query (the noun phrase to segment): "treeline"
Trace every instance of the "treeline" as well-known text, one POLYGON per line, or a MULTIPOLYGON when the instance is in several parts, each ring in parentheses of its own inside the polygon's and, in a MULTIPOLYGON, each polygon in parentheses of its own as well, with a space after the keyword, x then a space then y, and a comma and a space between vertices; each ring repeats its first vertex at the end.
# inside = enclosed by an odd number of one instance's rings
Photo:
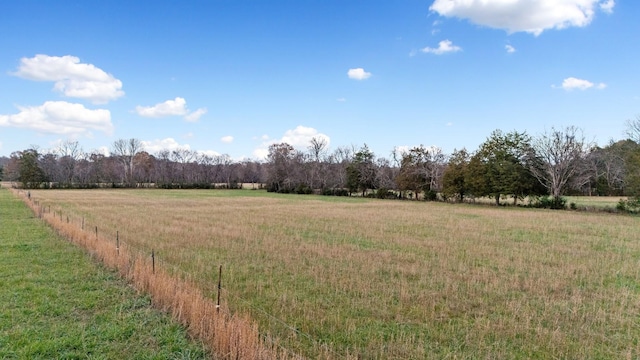
POLYGON ((564 207, 562 194, 640 196, 640 118, 628 122, 629 138, 598 147, 586 141, 579 127, 553 129, 536 137, 517 131, 506 133, 495 129, 475 151, 461 149, 445 155, 439 148, 420 146, 402 150, 396 149, 387 157, 376 156, 367 146, 341 146, 329 152, 327 141, 314 137, 306 150, 299 150, 287 143, 271 144, 266 161, 247 160, 235 161, 227 155, 212 156, 185 149, 166 150, 153 154, 145 152, 139 139, 121 139, 113 142, 109 156, 96 152, 84 153, 76 141, 66 141, 54 150, 43 152, 33 148, 15 152, 8 158, 0 158, 0 173, 5 181, 12 181, 26 188, 154 187, 161 188, 236 188, 244 182, 276 192, 308 194, 373 196, 383 198, 395 198, 456 201, 491 196, 497 205, 506 199, 515 203, 526 198, 539 198, 543 206, 564 207))
POLYGON ((264 164, 254 161, 235 162, 227 155, 210 156, 186 149, 166 150, 153 154, 144 151, 142 143, 139 139, 123 139, 113 142, 109 156, 98 152, 83 152, 77 141, 66 141, 51 151, 43 152, 33 148, 15 152, 8 158, 0 159, 0 166, 3 162, 3 180, 15 182, 25 188, 87 188, 110 187, 124 188, 145 187, 172 188, 211 188, 215 186, 229 188, 238 187, 240 182, 252 182, 258 185, 263 177, 264 164))

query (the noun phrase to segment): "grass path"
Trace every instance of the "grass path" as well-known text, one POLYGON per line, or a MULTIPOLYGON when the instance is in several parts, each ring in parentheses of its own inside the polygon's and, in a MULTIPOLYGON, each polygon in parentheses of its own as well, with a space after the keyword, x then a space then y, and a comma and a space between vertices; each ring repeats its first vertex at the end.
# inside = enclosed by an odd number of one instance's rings
POLYGON ((200 359, 207 357, 202 346, 188 339, 186 331, 167 316, 152 308, 148 297, 141 296, 113 273, 95 264, 78 248, 66 242, 39 221, 25 205, 5 189, 0 189, 0 359, 48 359, 55 358, 78 359, 200 359))

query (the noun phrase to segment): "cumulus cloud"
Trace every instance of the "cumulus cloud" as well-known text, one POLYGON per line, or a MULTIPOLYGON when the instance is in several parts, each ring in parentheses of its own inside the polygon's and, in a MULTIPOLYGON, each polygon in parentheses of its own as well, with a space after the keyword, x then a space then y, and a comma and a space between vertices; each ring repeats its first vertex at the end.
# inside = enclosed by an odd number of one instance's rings
POLYGON ((536 36, 549 29, 561 29, 569 27, 584 27, 591 22, 595 14, 596 6, 600 6, 601 11, 612 12, 615 4, 615 0, 573 0, 551 1, 513 0, 435 0, 429 9, 445 17, 454 17, 468 20, 476 24, 493 28, 503 29, 511 33, 520 32, 532 33, 536 36))
POLYGON ((203 155, 214 156, 218 156, 221 154, 212 150, 191 150, 191 146, 188 144, 181 144, 173 138, 165 138, 163 139, 158 139, 146 141, 141 141, 143 146, 144 150, 152 154, 157 154, 163 151, 167 151, 171 152, 180 150, 184 150, 191 151, 198 154, 203 155))
POLYGON ((37 81, 55 81, 54 89, 65 96, 70 97, 85 99, 97 104, 103 104, 116 99, 124 95, 121 81, 92 64, 81 63, 78 57, 68 55, 60 57, 39 54, 32 58, 22 58, 18 70, 12 74, 25 79, 37 81))
POLYGON ((100 131, 110 135, 113 130, 110 112, 104 109, 88 109, 80 104, 70 103, 63 101, 47 101, 43 105, 28 107, 17 107, 21 111, 17 114, 5 115, 0 115, 0 126, 31 129, 43 133, 76 136, 90 136, 92 130, 100 131))
POLYGON ((174 100, 168 100, 164 102, 160 103, 153 106, 137 106, 135 110, 139 115, 145 117, 156 118, 170 116, 180 116, 185 115, 189 112, 186 107, 186 99, 177 96, 174 100))
POLYGON ((607 0, 602 2, 601 1, 600 6, 601 10, 609 14, 613 12, 613 9, 615 5, 615 0, 607 0))
POLYGON ((268 154, 268 149, 270 145, 280 143, 287 143, 298 150, 305 151, 310 144, 312 138, 322 139, 326 141, 327 147, 330 143, 330 137, 313 128, 300 125, 294 129, 286 131, 280 139, 268 139, 263 136, 262 139, 265 140, 258 148, 253 151, 253 156, 259 159, 265 159, 268 154))
POLYGON ((137 106, 135 109, 136 113, 142 117, 157 118, 172 116, 184 116, 185 121, 193 122, 197 121, 203 115, 207 112, 207 108, 200 108, 195 111, 191 112, 187 108, 185 99, 181 97, 176 97, 175 99, 166 101, 150 106, 137 106))
POLYGON ((232 143, 234 139, 234 137, 232 136, 225 136, 221 138, 221 141, 224 143, 232 143))
POLYGON ((199 120, 201 116, 207 113, 207 109, 205 108, 200 108, 188 114, 184 117, 185 120, 189 122, 195 122, 199 120))
POLYGON ((439 44, 437 48, 426 47, 420 50, 424 53, 431 53, 436 55, 440 55, 448 53, 457 52, 462 50, 462 48, 458 46, 453 45, 453 43, 449 40, 444 40, 439 42, 439 44))
POLYGON ((175 139, 171 138, 166 138, 164 139, 158 139, 147 141, 141 141, 144 148, 146 152, 153 153, 157 153, 164 150, 174 151, 175 150, 190 150, 190 144, 179 144, 175 139))
POLYGON ((515 53, 516 51, 516 49, 511 45, 507 45, 509 44, 505 45, 505 50, 506 48, 507 53, 515 53))
POLYGON ((603 83, 595 84, 587 80, 575 78, 576 77, 570 77, 565 79, 564 79, 562 83, 561 88, 567 91, 578 90, 586 90, 592 88, 598 89, 602 89, 606 88, 606 84, 603 83))
POLYGON ((353 68, 348 70, 347 74, 350 79, 360 80, 364 80, 369 78, 372 74, 370 72, 366 72, 363 68, 353 68))

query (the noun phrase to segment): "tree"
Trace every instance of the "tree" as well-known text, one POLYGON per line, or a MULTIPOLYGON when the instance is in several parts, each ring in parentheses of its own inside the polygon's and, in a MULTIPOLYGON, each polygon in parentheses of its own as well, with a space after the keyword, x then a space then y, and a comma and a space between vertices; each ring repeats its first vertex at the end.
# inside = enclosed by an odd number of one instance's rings
POLYGON ((375 189, 376 169, 375 162, 375 157, 366 144, 355 154, 353 160, 347 167, 347 186, 350 192, 358 190, 362 191, 362 196, 365 196, 368 189, 375 189))
POLYGON ((513 132, 505 134, 499 130, 495 130, 480 147, 470 160, 468 168, 469 182, 469 189, 475 196, 489 196, 495 199, 496 205, 499 205, 501 195, 511 195, 516 203, 518 199, 537 192, 537 181, 530 171, 528 162, 530 150, 530 137, 525 133, 513 132))
POLYGON ((531 159, 530 168, 533 174, 546 189, 550 195, 554 197, 554 202, 559 204, 562 196, 571 180, 580 174, 584 170, 583 161, 587 153, 588 145, 585 140, 581 130, 574 126, 570 126, 560 130, 553 128, 549 131, 544 133, 533 141, 531 150, 531 159))
MULTIPOLYGON (((400 169, 397 177, 396 182, 400 191, 405 191, 410 190, 414 192, 416 200, 419 198, 419 194, 423 191, 432 195, 431 197, 435 196, 441 181, 440 179, 444 166, 445 157, 442 153, 441 149, 434 147, 426 148, 422 145, 411 149, 407 152, 402 154, 402 158, 400 161, 400 169)), ((391 153, 394 157, 398 155, 391 153)))
POLYGON ((127 140, 123 139, 116 140, 112 145, 112 155, 119 159, 124 169, 122 180, 122 182, 130 186, 133 186, 134 163, 134 159, 137 153, 143 150, 143 145, 141 141, 134 138, 132 138, 127 140))
POLYGON ((267 179, 267 190, 275 192, 289 192, 293 190, 293 186, 291 177, 293 170, 291 166, 295 152, 294 148, 290 144, 282 142, 284 143, 270 145, 267 160, 268 164, 267 179))
POLYGON ((45 175, 39 164, 39 159, 40 155, 37 150, 32 148, 23 151, 17 154, 19 174, 18 180, 22 183, 23 187, 29 189, 39 188, 46 179, 45 175))
POLYGON ((454 150, 452 154, 450 155, 448 164, 443 175, 443 187, 442 191, 445 198, 455 197, 459 203, 463 201, 469 190, 468 177, 468 168, 470 156, 466 149, 454 150))
POLYGON ((640 115, 639 115, 634 119, 628 119, 626 122, 626 128, 627 126, 626 132, 628 139, 633 140, 635 143, 640 144, 640 115))
POLYGON ((326 185, 326 167, 323 158, 328 146, 328 140, 324 137, 312 137, 308 149, 311 162, 309 167, 310 171, 310 187, 316 189, 324 189, 326 185))
POLYGON ((61 181, 69 186, 73 183, 75 174, 75 169, 77 162, 81 157, 83 153, 82 149, 77 141, 68 140, 61 143, 55 151, 58 157, 59 168, 59 172, 61 176, 61 181))
POLYGON ((588 190, 595 189, 596 194, 609 196, 618 195, 623 195, 625 191, 627 173, 633 170, 633 166, 629 167, 632 163, 630 157, 639 147, 633 140, 622 140, 617 142, 611 142, 604 148, 595 147, 589 154, 587 158, 588 176, 590 181, 588 190))

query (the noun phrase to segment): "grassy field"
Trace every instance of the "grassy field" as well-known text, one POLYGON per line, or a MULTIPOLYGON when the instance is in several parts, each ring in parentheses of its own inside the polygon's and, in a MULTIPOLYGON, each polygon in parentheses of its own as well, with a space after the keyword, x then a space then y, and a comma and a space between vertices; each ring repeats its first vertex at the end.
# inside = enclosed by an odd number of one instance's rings
POLYGON ((267 194, 261 191, 194 191, 122 190, 69 191, 31 191, 42 207, 60 211, 78 225, 83 217, 87 227, 99 226, 101 234, 109 234, 143 252, 155 251, 161 265, 193 280, 209 297, 215 297, 219 264, 223 266, 223 302, 236 312, 248 312, 260 325, 261 330, 279 337, 279 344, 313 358, 320 356, 340 358, 348 355, 384 359, 431 358, 636 358, 640 356, 640 218, 609 214, 400 201, 267 194))
POLYGON ((138 294, 114 273, 92 263, 82 251, 59 237, 39 221, 25 205, 5 189, 0 190, 0 359, 78 359, 82 358, 101 359, 200 359, 207 358, 203 347, 188 339, 185 330, 171 321, 169 316, 164 315, 150 307, 150 299, 138 294))

